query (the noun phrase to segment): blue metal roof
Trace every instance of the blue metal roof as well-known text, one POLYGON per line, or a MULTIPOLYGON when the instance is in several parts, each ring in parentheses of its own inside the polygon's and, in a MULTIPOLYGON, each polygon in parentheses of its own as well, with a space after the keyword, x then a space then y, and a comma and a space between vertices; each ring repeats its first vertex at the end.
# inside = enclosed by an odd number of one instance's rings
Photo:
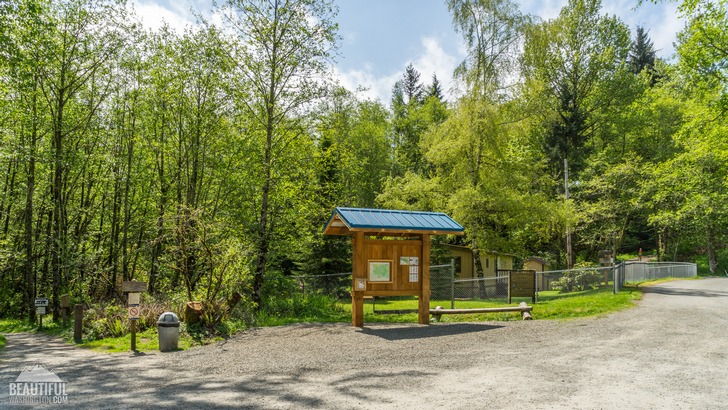
POLYGON ((348 231, 397 232, 415 232, 426 233, 430 232, 460 234, 464 232, 464 228, 447 215, 439 212, 426 212, 357 208, 343 208, 337 207, 332 214, 324 229, 324 233, 334 233, 329 229, 334 226, 335 219, 340 220, 346 227, 348 231))

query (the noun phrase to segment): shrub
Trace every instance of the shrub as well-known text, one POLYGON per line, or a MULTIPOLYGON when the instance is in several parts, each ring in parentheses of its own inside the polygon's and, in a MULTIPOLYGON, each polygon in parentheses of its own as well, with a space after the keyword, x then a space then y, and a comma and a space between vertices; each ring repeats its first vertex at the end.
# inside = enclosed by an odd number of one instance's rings
MULTIPOLYGON (((112 337, 119 337, 128 333, 130 329, 127 309, 121 305, 106 303, 91 305, 91 306, 84 311, 83 324, 83 332, 88 340, 97 340, 112 337)), ((165 311, 170 310, 168 306, 158 303, 153 302, 140 305, 140 317, 137 323, 137 331, 141 332, 149 328, 155 327, 159 316, 165 311)))
POLYGON ((560 279, 552 283, 553 288, 560 291, 560 293, 566 293, 576 291, 580 291, 598 288, 602 278, 602 274, 596 269, 596 265, 589 263, 580 263, 575 265, 575 270, 565 272, 560 279), (594 268, 592 269, 584 269, 586 268, 594 268))

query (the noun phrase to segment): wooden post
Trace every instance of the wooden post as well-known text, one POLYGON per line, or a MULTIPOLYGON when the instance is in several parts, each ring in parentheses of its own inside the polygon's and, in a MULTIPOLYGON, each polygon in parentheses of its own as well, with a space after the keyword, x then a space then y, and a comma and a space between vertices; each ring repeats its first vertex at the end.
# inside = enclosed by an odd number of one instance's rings
POLYGON ((122 292, 127 294, 128 301, 127 302, 127 306, 129 314, 131 338, 131 350, 136 352, 136 320, 138 320, 140 297, 140 293, 147 291, 147 282, 129 281, 122 281, 122 292), (132 313, 132 309, 134 309, 135 313, 132 313))
POLYGON ((77 303, 74 307, 74 343, 81 343, 82 339, 82 332, 83 310, 83 305, 77 303))
POLYGON ((70 306, 70 301, 69 296, 68 294, 64 294, 63 296, 62 294, 60 301, 62 320, 63 328, 66 328, 67 324, 68 310, 70 306))
POLYGON ((131 320, 130 326, 131 336, 131 349, 132 351, 136 351, 136 320, 131 320))
POLYGON ((363 291, 358 291, 356 284, 357 278, 366 278, 366 260, 364 252, 364 244, 365 240, 363 232, 356 232, 352 238, 353 242, 352 246, 353 250, 352 279, 352 325, 355 327, 363 327, 363 291))
POLYGON ((418 320, 419 324, 430 324, 430 296, 431 292, 430 287, 430 259, 429 261, 431 244, 429 234, 422 234, 422 248, 420 260, 421 262, 421 278, 419 295, 418 300, 418 320))

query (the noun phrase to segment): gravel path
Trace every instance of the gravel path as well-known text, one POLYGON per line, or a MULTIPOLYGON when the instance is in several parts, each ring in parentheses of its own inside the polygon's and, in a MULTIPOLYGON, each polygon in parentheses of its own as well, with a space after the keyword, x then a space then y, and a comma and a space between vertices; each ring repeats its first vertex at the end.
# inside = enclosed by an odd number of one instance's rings
POLYGON ((442 323, 430 325, 370 325, 357 330, 346 324, 310 324, 258 329, 240 334, 222 343, 181 352, 142 354, 98 354, 38 335, 9 334, 7 347, 0 354, 0 407, 9 407, 9 382, 14 382, 23 367, 37 363, 53 370, 67 385, 69 408, 237 408, 424 409, 454 408, 523 409, 614 409, 683 409, 728 408, 728 279, 719 278, 691 281, 676 281, 650 288, 638 307, 603 317, 562 322, 546 321, 467 323, 442 323))

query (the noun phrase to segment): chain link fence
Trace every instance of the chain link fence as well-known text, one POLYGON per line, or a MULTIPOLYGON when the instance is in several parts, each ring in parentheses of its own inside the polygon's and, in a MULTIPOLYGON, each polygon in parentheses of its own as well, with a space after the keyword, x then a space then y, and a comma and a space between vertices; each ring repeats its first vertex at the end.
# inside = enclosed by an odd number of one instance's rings
MULTIPOLYGON (((647 281, 664 278, 683 278, 697 276, 697 266, 693 263, 669 262, 623 262, 615 266, 579 268, 577 269, 536 272, 536 301, 541 296, 545 297, 555 292, 562 293, 580 291, 606 286, 612 286, 615 294, 627 283, 647 281)), ((499 276, 479 278, 456 278, 455 273, 455 265, 453 260, 450 264, 430 266, 430 275, 431 301, 455 308, 457 301, 477 301, 507 303, 509 280, 508 276, 499 272, 499 276)), ((302 295, 324 294, 340 299, 349 299, 352 281, 351 272, 333 274, 293 276, 302 295)), ((393 297, 388 299, 417 299, 409 297, 393 297)), ((386 300, 387 298, 377 297, 377 299, 386 300)))
POLYGON ((507 301, 508 295, 508 276, 500 275, 495 277, 473 278, 464 278, 460 279, 455 277, 455 269, 454 260, 450 264, 431 266, 430 272, 431 292, 431 301, 449 301, 450 308, 455 308, 456 301, 473 300, 481 300, 491 302, 507 301))
POLYGON ((614 290, 616 294, 626 283, 640 282, 666 278, 687 278, 697 276, 697 265, 693 263, 681 262, 624 262, 614 267, 614 290))
POLYGON ((352 281, 352 272, 316 275, 304 275, 292 276, 292 279, 295 280, 302 295, 319 294, 329 295, 338 299, 342 299, 350 297, 350 293, 352 281))

